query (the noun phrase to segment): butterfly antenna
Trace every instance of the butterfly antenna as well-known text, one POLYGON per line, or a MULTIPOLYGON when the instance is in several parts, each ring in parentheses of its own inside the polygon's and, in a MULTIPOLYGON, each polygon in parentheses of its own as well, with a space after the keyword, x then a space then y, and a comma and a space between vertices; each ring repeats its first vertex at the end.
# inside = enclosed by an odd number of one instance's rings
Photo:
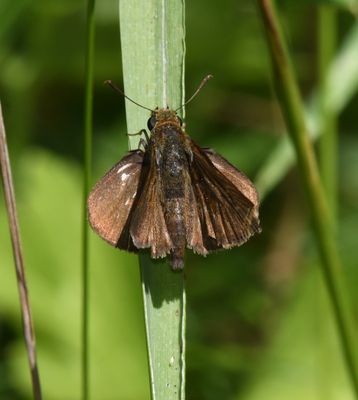
POLYGON ((213 75, 209 74, 202 80, 200 84, 196 90, 193 94, 185 103, 175 110, 176 111, 180 110, 182 108, 192 101, 206 84, 209 80, 213 78, 213 75))
POLYGON ((140 107, 144 109, 148 110, 152 112, 154 112, 153 110, 142 105, 138 103, 130 98, 114 83, 110 80, 106 80, 104 83, 108 85, 115 91, 119 93, 123 96, 128 100, 140 107))

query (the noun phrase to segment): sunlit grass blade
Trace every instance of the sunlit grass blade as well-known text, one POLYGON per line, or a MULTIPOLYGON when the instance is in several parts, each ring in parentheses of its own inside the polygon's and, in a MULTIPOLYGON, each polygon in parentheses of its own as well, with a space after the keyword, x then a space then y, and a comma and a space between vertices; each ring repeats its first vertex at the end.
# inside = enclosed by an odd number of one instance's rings
POLYGON ((19 229, 15 196, 9 156, 7 145, 5 129, 1 105, 0 102, 0 159, 2 178, 5 198, 11 236, 15 265, 18 288, 20 300, 21 311, 25 342, 27 350, 34 398, 36 400, 42 400, 40 380, 37 362, 36 351, 36 343, 28 292, 25 272, 25 268, 19 229))
POLYGON ((285 119, 289 135, 293 143, 303 184, 305 188, 311 212, 314 231, 321 259, 322 272, 330 300, 347 368, 356 398, 358 398, 358 362, 356 344, 357 335, 348 300, 346 288, 343 281, 341 265, 333 232, 333 225, 321 183, 312 144, 309 138, 304 113, 302 101, 292 65, 273 5, 271 0, 258 0, 271 57, 274 83, 283 115, 285 119))
POLYGON ((95 0, 87 0, 87 6, 86 29, 86 45, 85 68, 85 95, 84 126, 84 162, 83 185, 83 199, 82 258, 82 358, 82 399, 87 400, 89 397, 89 229, 87 219, 87 197, 90 189, 91 181, 92 140, 93 101, 93 83, 94 51, 95 23, 94 17, 95 0))
MULTIPOLYGON (((176 108, 183 104, 184 96, 184 55, 185 51, 184 22, 184 0, 167 1, 163 0, 132 0, 130 1, 120 1, 120 24, 122 51, 124 86, 126 94, 136 101, 151 109, 168 105, 171 108, 176 108)), ((140 259, 143 293, 152 398, 156 400, 184 400, 185 366, 184 358, 185 350, 185 297, 183 273, 173 273, 166 262, 153 262, 148 256, 141 256, 140 259)), ((129 133, 135 133, 146 127, 146 122, 149 116, 148 111, 126 101, 127 128, 129 133)), ((137 148, 139 138, 131 136, 130 141, 130 148, 137 148)))

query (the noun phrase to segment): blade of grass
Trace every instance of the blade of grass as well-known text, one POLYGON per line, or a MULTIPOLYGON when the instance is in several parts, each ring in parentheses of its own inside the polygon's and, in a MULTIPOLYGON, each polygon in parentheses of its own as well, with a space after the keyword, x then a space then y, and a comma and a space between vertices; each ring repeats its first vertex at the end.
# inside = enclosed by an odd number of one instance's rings
POLYGON ((301 176, 307 195, 312 215, 313 226, 321 259, 322 270, 326 287, 332 304, 332 308, 347 368, 356 398, 358 398, 358 374, 357 351, 355 343, 356 338, 354 324, 350 310, 350 305, 346 296, 346 290, 341 273, 341 265, 333 235, 331 216, 328 210, 319 176, 317 165, 312 145, 309 138, 305 120, 302 101, 293 69, 272 1, 268 0, 259 0, 259 6, 261 13, 271 57, 274 83, 281 109, 285 119, 289 134, 294 146, 301 176))
MULTIPOLYGON (((332 62, 327 73, 327 77, 325 99, 325 104, 327 113, 338 115, 344 108, 356 92, 358 88, 358 22, 356 22, 347 36, 338 54, 332 62)), ((259 191, 262 200, 282 179, 295 162, 295 154, 292 145, 287 136, 283 136, 277 145, 259 171, 255 180, 255 184, 259 191)), ((317 93, 315 91, 310 100, 306 106, 306 123, 309 128, 309 135, 314 140, 321 134, 322 116, 317 93)))
MULTIPOLYGON (((127 95, 149 108, 161 107, 167 105, 171 108, 176 108, 184 102, 184 65, 185 43, 184 14, 184 0, 132 0, 130 1, 120 1, 120 27, 122 51, 124 86, 127 95)), ((153 261, 146 255, 141 255, 140 259, 149 366, 152 400, 184 400, 185 368, 184 356, 185 352, 185 294, 183 273, 173 273, 168 264, 162 261, 153 261)), ((127 129, 129 133, 137 132, 144 128, 149 117, 148 112, 126 100, 127 129)), ((130 148, 137 148, 139 137, 130 137, 130 148)))
POLYGON ((0 159, 2 178, 10 230, 14 257, 17 281, 19 294, 24 335, 28 357, 34 400, 42 400, 40 380, 37 362, 36 351, 36 343, 28 292, 26 280, 24 260, 21 243, 17 214, 15 194, 11 170, 10 161, 7 145, 5 128, 4 123, 1 104, 0 102, 0 159))
POLYGON ((94 18, 95 4, 95 0, 87 0, 86 30, 86 44, 85 67, 84 131, 84 163, 83 186, 83 199, 82 256, 82 330, 81 334, 82 352, 82 399, 87 400, 89 397, 89 229, 87 219, 87 199, 91 183, 92 138, 93 102, 93 77, 94 55, 95 22, 94 18))

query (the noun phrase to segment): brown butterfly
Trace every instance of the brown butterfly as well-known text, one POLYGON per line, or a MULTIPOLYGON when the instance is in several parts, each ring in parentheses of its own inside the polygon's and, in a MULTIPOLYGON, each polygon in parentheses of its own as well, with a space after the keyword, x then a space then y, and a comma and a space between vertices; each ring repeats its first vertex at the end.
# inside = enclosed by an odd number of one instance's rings
MULTIPOLYGON (((186 247, 204 256, 213 251, 239 246, 248 240, 252 235, 261 231, 259 219, 259 203, 258 194, 253 184, 246 176, 213 150, 199 147, 186 133, 181 120, 173 109, 156 109, 152 112, 148 122, 148 128, 151 133, 144 146, 144 151, 139 149, 128 153, 95 185, 88 198, 88 212, 90 224, 99 236, 115 247, 132 252, 149 248, 152 258, 169 257, 169 262, 174 270, 182 269, 184 265, 184 255, 186 247)), ((189 102, 204 84, 202 83, 189 102)))

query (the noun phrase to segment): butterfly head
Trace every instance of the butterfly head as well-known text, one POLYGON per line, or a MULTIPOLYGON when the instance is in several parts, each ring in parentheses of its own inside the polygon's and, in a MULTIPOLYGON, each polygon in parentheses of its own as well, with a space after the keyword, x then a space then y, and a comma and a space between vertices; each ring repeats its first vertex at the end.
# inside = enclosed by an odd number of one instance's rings
POLYGON ((156 109, 152 111, 151 117, 148 119, 147 124, 149 130, 151 131, 156 127, 159 125, 167 124, 171 124, 176 125, 180 127, 182 126, 182 121, 175 111, 170 109, 168 107, 163 109, 156 108, 156 109))

